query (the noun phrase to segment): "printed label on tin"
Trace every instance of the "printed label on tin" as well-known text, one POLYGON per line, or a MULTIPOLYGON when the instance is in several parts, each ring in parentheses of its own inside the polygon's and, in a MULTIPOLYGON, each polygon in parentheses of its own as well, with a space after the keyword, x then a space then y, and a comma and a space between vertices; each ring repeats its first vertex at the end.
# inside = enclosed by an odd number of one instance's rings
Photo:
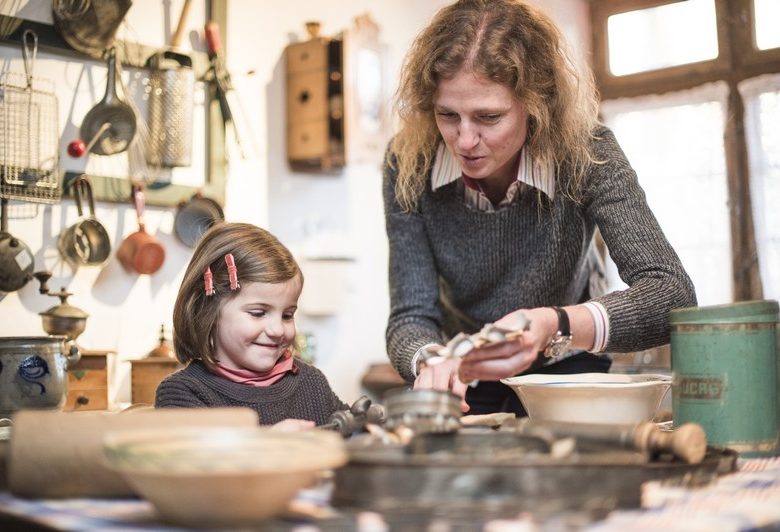
POLYGON ((723 395, 723 378, 716 376, 686 376, 679 378, 679 383, 677 388, 680 399, 703 400, 720 400, 723 395))

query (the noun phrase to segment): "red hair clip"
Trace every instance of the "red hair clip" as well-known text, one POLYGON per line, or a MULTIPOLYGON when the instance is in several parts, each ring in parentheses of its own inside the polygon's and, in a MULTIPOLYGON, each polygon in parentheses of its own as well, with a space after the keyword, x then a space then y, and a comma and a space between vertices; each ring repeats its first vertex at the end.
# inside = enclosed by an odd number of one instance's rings
POLYGON ((229 253, 225 255, 225 260, 227 267, 231 292, 241 287, 238 282, 237 273, 237 268, 235 264, 234 258, 232 254, 229 253))
POLYGON ((206 296, 214 296, 215 292, 213 284, 213 275, 211 271, 208 265, 204 273, 204 283, 206 296))

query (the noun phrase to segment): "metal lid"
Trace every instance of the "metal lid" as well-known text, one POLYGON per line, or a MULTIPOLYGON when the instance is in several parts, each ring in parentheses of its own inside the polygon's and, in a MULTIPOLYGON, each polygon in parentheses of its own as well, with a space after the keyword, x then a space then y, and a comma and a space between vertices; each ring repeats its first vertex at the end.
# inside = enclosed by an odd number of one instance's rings
POLYGON ((752 323, 761 322, 765 323, 778 322, 779 318, 779 309, 778 302, 774 300, 756 300, 710 306, 685 308, 672 310, 670 314, 670 325, 687 324, 726 323, 752 323))
POLYGON ((40 312, 39 315, 44 316, 49 316, 63 318, 86 318, 90 315, 78 308, 66 302, 54 306, 44 312, 40 312))

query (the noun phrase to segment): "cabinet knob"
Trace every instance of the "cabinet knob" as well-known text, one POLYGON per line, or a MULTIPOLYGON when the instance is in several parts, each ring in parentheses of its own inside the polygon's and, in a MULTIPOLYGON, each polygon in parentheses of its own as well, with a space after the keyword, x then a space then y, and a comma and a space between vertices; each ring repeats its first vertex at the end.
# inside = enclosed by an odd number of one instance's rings
POLYGON ((89 397, 81 395, 77 397, 76 402, 79 405, 87 405, 89 402, 89 397))

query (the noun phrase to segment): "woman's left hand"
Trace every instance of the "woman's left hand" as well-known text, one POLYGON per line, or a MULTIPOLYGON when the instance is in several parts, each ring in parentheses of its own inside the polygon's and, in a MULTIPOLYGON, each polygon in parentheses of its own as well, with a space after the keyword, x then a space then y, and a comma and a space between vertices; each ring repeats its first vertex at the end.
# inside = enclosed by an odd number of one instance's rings
POLYGON ((459 370, 459 377, 461 381, 466 382, 477 380, 498 380, 516 375, 528 369, 536 359, 540 351, 544 350, 557 330, 557 315, 552 308, 538 308, 536 309, 523 309, 512 312, 494 323, 498 326, 512 328, 517 321, 518 315, 522 314, 531 321, 530 328, 517 338, 504 342, 474 349, 462 358, 459 370))

